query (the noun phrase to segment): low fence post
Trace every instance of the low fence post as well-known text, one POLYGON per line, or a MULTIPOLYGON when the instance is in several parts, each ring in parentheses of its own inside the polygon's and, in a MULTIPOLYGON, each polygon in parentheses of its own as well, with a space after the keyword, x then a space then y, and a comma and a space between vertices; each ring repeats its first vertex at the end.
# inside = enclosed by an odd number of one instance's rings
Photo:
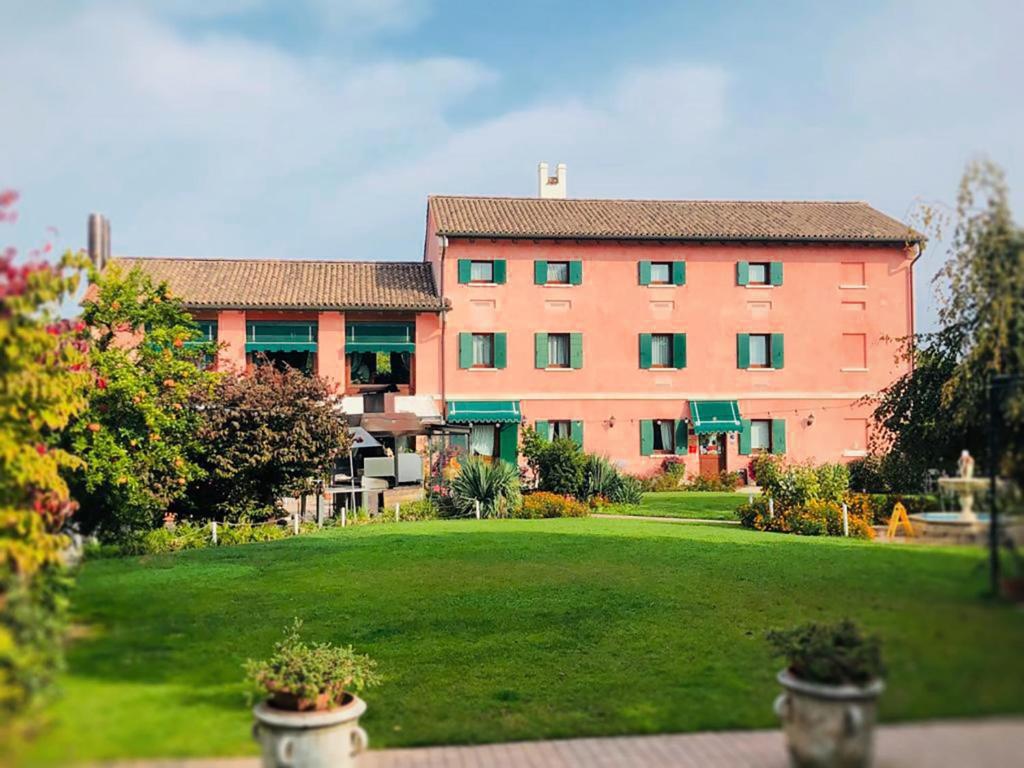
POLYGON ((213 520, 211 524, 212 536, 212 543, 215 547, 218 543, 218 532, 217 521, 213 520))
POLYGON ((848 506, 846 503, 842 503, 843 527, 843 535, 847 538, 849 535, 849 527, 848 510, 848 506))
POLYGON ((347 517, 347 506, 343 506, 341 513, 341 521, 342 527, 346 527, 347 517))
POLYGON ((399 522, 400 520, 400 503, 396 502, 395 507, 395 522, 399 522))
POLYGON ((774 499, 771 497, 769 497, 768 504, 769 519, 774 519, 774 499))
POLYGON ((300 525, 299 520, 299 513, 297 510, 293 518, 293 529, 294 535, 299 535, 299 529, 300 525))
POLYGON ((475 515, 476 519, 479 520, 481 519, 481 512, 479 499, 474 501, 475 515))
POLYGON ((754 494, 749 492, 748 497, 748 502, 749 506, 753 506, 754 502, 754 494))

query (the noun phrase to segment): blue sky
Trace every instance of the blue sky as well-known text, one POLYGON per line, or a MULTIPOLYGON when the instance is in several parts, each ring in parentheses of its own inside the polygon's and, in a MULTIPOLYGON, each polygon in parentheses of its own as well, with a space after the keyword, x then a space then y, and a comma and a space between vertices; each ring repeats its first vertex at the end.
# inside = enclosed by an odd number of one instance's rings
MULTIPOLYGON (((984 153, 1007 169, 1017 211, 1024 196, 1024 101, 1020 97, 1024 4, 1016 2, 652 2, 445 2, 441 0, 35 0, 0 0, 0 185, 22 191, 21 220, 0 237, 24 250, 42 241, 50 224, 61 231, 60 247, 81 247, 88 212, 101 210, 111 218, 115 253, 139 255, 313 258, 415 259, 421 256, 427 193, 535 195, 537 161, 568 163, 570 197, 861 199, 904 219, 919 201, 953 201, 959 175, 968 159, 984 153)), ((920 263, 918 286, 921 325, 927 326, 934 308, 927 281, 944 256, 934 247, 920 263)))

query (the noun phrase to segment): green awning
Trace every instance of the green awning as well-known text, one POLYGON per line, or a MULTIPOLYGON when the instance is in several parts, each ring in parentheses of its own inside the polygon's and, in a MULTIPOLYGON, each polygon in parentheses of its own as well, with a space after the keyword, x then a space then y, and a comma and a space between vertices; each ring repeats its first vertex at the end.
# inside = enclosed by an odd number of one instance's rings
POLYGON ((519 401, 447 401, 448 423, 519 423, 522 418, 519 401))
POLYGON ((199 327, 200 336, 185 342, 185 346, 193 346, 211 343, 216 343, 218 338, 218 326, 216 320, 197 320, 196 323, 199 327))
POLYGON ((718 400, 714 401, 690 401, 690 414, 695 434, 726 432, 738 432, 742 430, 738 403, 733 400, 718 400))
POLYGON ((314 352, 317 348, 317 324, 312 321, 275 322, 271 321, 251 321, 246 323, 246 352, 286 352, 301 351, 314 352))
POLYGON ((415 328, 412 322, 354 322, 346 324, 346 334, 345 349, 346 353, 357 352, 415 352, 415 328))

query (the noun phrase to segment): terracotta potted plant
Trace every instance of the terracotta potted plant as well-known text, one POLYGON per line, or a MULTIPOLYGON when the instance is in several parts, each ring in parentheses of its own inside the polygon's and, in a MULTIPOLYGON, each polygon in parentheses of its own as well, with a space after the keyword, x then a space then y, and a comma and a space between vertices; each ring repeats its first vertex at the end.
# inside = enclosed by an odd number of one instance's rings
POLYGON ((778 654, 786 659, 787 665, 776 677, 785 690, 775 701, 775 711, 782 721, 792 765, 801 768, 862 768, 871 765, 873 753, 873 734, 877 710, 877 701, 884 688, 880 643, 876 637, 865 637, 854 623, 846 620, 833 625, 808 624, 789 630, 768 633, 768 640, 778 654))
POLYGON ((355 653, 350 646, 341 647, 326 643, 306 643, 300 637, 301 621, 297 619, 277 644, 270 659, 246 662, 247 677, 264 700, 254 708, 254 736, 262 747, 262 764, 268 768, 342 768, 355 765, 356 759, 368 746, 367 733, 357 724, 367 705, 356 694, 366 687, 376 683, 375 664, 369 657, 355 653))

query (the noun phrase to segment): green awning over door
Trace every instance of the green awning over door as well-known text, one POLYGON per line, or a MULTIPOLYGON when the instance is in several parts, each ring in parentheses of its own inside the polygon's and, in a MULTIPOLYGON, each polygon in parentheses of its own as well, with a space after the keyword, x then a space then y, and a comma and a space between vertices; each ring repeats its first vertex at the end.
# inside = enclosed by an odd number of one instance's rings
POLYGON ((415 331, 414 324, 410 322, 353 322, 346 324, 346 334, 345 349, 346 353, 357 352, 402 352, 415 353, 415 331))
POLYGON ((246 352, 282 352, 305 351, 312 352, 317 350, 317 324, 313 321, 296 321, 284 322, 262 321, 251 321, 246 323, 246 352))
POLYGON ((518 423, 522 417, 519 401, 447 401, 447 420, 451 423, 518 423))
POLYGON ((690 401, 690 414, 695 434, 726 432, 739 432, 742 428, 739 410, 737 402, 732 400, 717 400, 713 401, 690 401))

